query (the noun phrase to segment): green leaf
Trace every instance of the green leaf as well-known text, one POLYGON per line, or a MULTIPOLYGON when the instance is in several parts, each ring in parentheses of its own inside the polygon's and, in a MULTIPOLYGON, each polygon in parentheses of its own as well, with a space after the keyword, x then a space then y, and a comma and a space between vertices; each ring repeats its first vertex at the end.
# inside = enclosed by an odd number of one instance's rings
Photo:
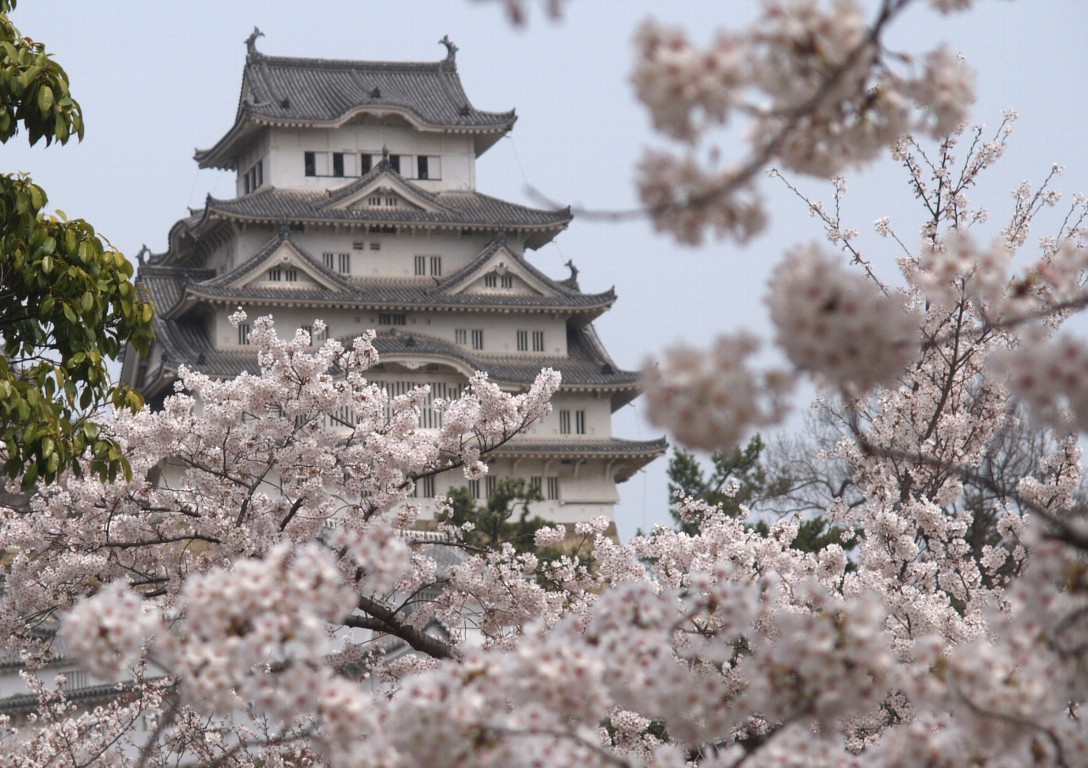
POLYGON ((47 85, 43 85, 38 91, 37 101, 39 109, 44 113, 48 112, 52 108, 54 101, 53 90, 47 85))

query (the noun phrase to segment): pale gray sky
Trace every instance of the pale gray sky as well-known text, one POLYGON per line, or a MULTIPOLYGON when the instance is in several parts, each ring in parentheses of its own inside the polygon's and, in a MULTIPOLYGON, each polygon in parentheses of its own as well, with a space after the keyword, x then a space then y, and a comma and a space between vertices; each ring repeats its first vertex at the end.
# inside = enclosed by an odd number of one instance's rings
MULTIPOLYGON (((755 0, 570 0, 564 21, 551 24, 537 11, 526 29, 511 29, 499 4, 448 0, 169 1, 123 0, 23 0, 11 18, 24 34, 44 41, 67 70, 86 115, 87 139, 80 145, 29 151, 18 138, 2 148, 2 170, 31 172, 56 207, 89 220, 122 251, 133 256, 143 243, 161 252, 170 226, 210 194, 230 197, 234 185, 224 174, 196 169, 192 149, 211 146, 233 122, 245 52, 243 41, 256 24, 266 33, 258 47, 270 55, 388 60, 437 60, 445 54, 437 41, 446 33, 459 45, 458 65, 467 93, 477 107, 490 110, 517 109, 519 120, 511 135, 483 156, 477 174, 481 192, 531 204, 525 188, 532 185, 553 200, 598 209, 629 208, 634 204, 633 168, 642 147, 656 142, 628 84, 633 30, 646 15, 687 26, 698 40, 707 40, 720 25, 741 25, 758 11, 755 0)), ((641 221, 614 224, 576 219, 567 232, 530 258, 552 276, 566 276, 562 262, 573 258, 584 290, 597 291, 615 285, 620 300, 596 325, 620 366, 637 368, 645 356, 679 340, 705 344, 718 332, 746 327, 766 336, 765 281, 770 268, 789 244, 821 237, 801 206, 766 184, 774 218, 769 232, 744 249, 722 242, 699 249, 679 248, 641 221)), ((901 49, 920 53, 944 39, 979 72, 974 120, 996 126, 1005 107, 1021 113, 1010 151, 983 192, 994 215, 994 230, 1009 208, 1009 193, 1022 179, 1041 180, 1055 161, 1067 167, 1060 189, 1088 192, 1088 100, 1083 96, 1088 6, 1083 0, 983 0, 974 11, 947 19, 920 5, 906 14, 889 38, 901 49)), ((845 222, 866 232, 875 218, 888 214, 911 237, 919 219, 895 166, 888 160, 851 180, 845 222)), ((663 460, 624 484, 617 517, 622 535, 668 519, 663 460)), ((658 433, 637 417, 638 404, 617 414, 616 429, 622 436, 648 438, 658 433)), ((877 261, 895 258, 887 242, 873 237, 866 252, 877 261)))

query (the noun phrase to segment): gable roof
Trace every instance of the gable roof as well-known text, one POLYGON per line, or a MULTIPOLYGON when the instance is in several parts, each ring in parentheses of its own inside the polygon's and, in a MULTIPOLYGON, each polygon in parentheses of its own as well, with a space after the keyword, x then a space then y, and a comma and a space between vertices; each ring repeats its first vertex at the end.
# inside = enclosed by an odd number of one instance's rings
POLYGON ((378 62, 265 56, 251 45, 244 69, 235 123, 213 147, 195 152, 200 167, 235 169, 238 150, 259 130, 267 126, 298 126, 337 127, 362 114, 398 115, 420 130, 474 134, 477 155, 481 154, 512 127, 516 119, 515 111, 491 112, 476 109, 469 100, 460 81, 453 52, 439 62, 378 62))
POLYGON ((531 208, 472 191, 457 190, 430 192, 402 177, 384 162, 363 177, 335 190, 282 189, 272 186, 264 186, 252 193, 237 198, 219 199, 208 196, 204 208, 195 220, 192 216, 183 221, 189 232, 199 231, 215 219, 226 219, 240 222, 274 224, 288 220, 294 223, 337 226, 349 223, 456 230, 464 228, 516 231, 526 234, 526 247, 540 248, 568 225, 572 218, 571 209, 548 210, 531 208), (352 206, 342 204, 368 189, 384 187, 402 192, 405 199, 416 204, 392 206, 352 206))

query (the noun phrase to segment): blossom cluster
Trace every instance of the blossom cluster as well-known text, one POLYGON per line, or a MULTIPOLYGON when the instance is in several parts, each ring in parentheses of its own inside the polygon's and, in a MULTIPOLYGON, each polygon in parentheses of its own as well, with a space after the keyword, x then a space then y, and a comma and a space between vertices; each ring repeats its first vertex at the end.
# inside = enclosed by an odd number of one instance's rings
POLYGON ((815 244, 794 248, 774 270, 768 299, 778 344, 797 368, 810 372, 831 386, 852 392, 860 392, 893 379, 915 356, 919 346, 917 321, 898 298, 886 295, 865 276, 851 272, 815 244))
POLYGON ((735 445, 749 429, 770 426, 777 423, 786 412, 786 398, 792 386, 792 379, 783 371, 773 370, 757 375, 749 371, 745 361, 759 349, 758 339, 747 334, 719 337, 709 352, 685 346, 676 346, 667 351, 665 359, 659 363, 650 362, 644 367, 643 386, 653 423, 667 428, 688 446, 709 450, 735 445))
MULTIPOLYGON (((828 178, 867 163, 905 134, 917 131, 939 139, 965 121, 974 96, 973 75, 960 58, 943 46, 926 53, 919 68, 893 69, 892 62, 913 60, 884 48, 880 32, 907 3, 886 5, 870 26, 860 1, 840 0, 827 4, 814 0, 765 0, 760 17, 744 30, 719 32, 704 50, 693 44, 684 30, 648 19, 640 28, 635 39, 636 58, 631 80, 657 131, 687 147, 680 154, 650 149, 640 166, 638 186, 641 200, 658 229, 672 233, 682 243, 698 244, 706 230, 745 241, 762 228, 766 220, 753 184, 754 177, 768 161, 788 170, 828 178), (750 157, 722 167, 715 134, 741 116, 749 116, 750 157)), ((941 11, 953 10, 950 3, 941 3, 941 11)))

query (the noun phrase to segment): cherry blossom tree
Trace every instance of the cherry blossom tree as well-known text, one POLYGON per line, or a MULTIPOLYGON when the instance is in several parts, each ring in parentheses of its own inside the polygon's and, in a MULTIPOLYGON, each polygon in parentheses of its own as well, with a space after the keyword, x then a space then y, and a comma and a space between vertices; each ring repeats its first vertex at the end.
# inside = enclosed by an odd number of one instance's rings
MULTIPOLYGON (((1085 197, 1074 197, 1056 234, 1029 248, 1030 229, 1043 209, 1062 204, 1053 177, 1017 190, 1011 219, 988 245, 974 233, 988 218, 968 197, 1005 150, 1013 115, 993 134, 966 126, 970 73, 944 48, 921 54, 917 70, 883 45, 883 32, 909 0, 884 0, 870 20, 853 1, 769 0, 750 29, 722 33, 707 50, 697 50, 680 31, 649 22, 638 32, 635 85, 660 131, 681 149, 648 154, 639 182, 648 215, 684 243, 712 235, 747 239, 763 222, 754 180, 762 171, 832 178, 830 207, 804 197, 824 228, 824 241, 798 245, 783 256, 768 286, 767 305, 787 365, 755 369, 760 340, 745 332, 723 337, 709 349, 676 348, 646 366, 645 389, 655 420, 691 448, 730 450, 750 432, 781 420, 798 378, 810 377, 841 413, 844 437, 828 448, 858 489, 850 504, 833 498, 822 514, 858 540, 851 557, 834 542, 814 552, 793 548, 800 522, 784 518, 760 533, 743 517, 697 499, 682 499, 677 512, 695 531, 657 530, 622 545, 606 536, 607 521, 535 530, 535 545, 563 552, 548 557, 494 538, 489 548, 460 520, 421 534, 409 496, 415 481, 442 470, 480 477, 490 452, 544 415, 559 375, 545 370, 527 393, 505 394, 478 374, 462 397, 445 404, 441 431, 417 427, 423 390, 391 399, 364 377, 377 358, 368 337, 311 351, 308 336, 281 341, 268 318, 254 323, 261 373, 221 382, 187 371, 160 413, 120 414, 111 430, 129 453, 133 478, 64 477, 33 499, 30 511, 4 510, 0 535, 11 554, 0 618, 4 641, 32 667, 49 659, 56 625, 68 651, 99 679, 119 681, 109 704, 88 710, 27 671, 40 705, 31 721, 4 723, 3 752, 10 765, 397 766, 957 766, 1088 765, 1088 735, 1079 714, 1088 693, 1088 527, 1076 494, 1080 473, 1076 432, 1088 424, 1086 347, 1060 326, 1086 305, 1085 197), (909 231, 887 218, 874 224, 888 245, 881 265, 864 257, 840 211, 846 185, 837 176, 888 149, 900 163, 925 215, 909 231), (1010 476, 985 471, 994 451, 1016 426, 1024 406, 1055 432, 1034 466, 1010 476), (726 169, 708 147, 713 133, 738 120, 752 121, 750 153, 726 169), (968 488, 985 489, 986 539, 973 536, 979 504, 964 501, 968 488)), ((963 9, 969 0, 934 0, 945 13, 963 9)))

